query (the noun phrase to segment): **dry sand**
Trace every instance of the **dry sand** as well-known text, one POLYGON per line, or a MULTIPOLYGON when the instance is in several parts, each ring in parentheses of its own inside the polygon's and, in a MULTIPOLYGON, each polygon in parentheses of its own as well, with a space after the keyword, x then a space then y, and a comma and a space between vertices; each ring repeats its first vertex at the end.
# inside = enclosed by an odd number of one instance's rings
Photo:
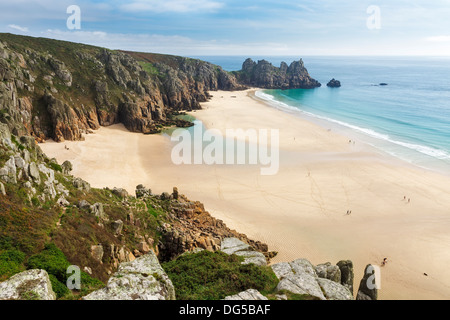
POLYGON ((355 295, 366 264, 380 265, 383 258, 388 257, 388 264, 381 268, 381 280, 380 299, 450 299, 450 273, 445 269, 450 263, 450 188, 449 177, 417 168, 385 155, 359 141, 354 145, 349 143, 349 137, 273 108, 255 99, 251 90, 243 92, 212 92, 213 98, 203 105, 204 110, 191 113, 209 128, 215 128, 225 132, 225 128, 260 129, 280 129, 280 169, 276 175, 262 176, 258 165, 173 165, 170 154, 174 143, 165 135, 145 135, 127 132, 122 125, 101 128, 93 134, 87 135, 85 142, 47 143, 40 145, 49 157, 55 157, 60 163, 69 159, 74 165, 73 174, 89 181, 93 187, 123 187, 133 194, 135 186, 142 183, 156 193, 171 191, 174 186, 191 199, 202 201, 209 212, 226 223, 230 227, 247 234, 251 238, 268 243, 269 249, 280 252, 272 262, 289 261, 302 257, 308 259, 314 264, 350 259, 355 263, 355 295), (411 199, 411 204, 403 200, 404 196, 411 199))

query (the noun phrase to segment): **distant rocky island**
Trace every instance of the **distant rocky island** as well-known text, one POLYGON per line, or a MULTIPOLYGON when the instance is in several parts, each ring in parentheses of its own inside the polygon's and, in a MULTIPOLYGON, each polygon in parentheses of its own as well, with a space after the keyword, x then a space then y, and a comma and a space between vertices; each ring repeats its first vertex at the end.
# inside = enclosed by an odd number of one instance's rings
MULTIPOLYGON (((211 216, 200 202, 190 200, 174 187, 172 191, 156 194, 143 185, 136 186, 135 194, 130 194, 119 186, 95 189, 87 182, 71 175, 72 165, 68 160, 61 164, 45 155, 37 143, 51 138, 58 142, 83 139, 83 133, 120 122, 133 132, 153 133, 168 125, 185 126, 185 121, 175 117, 179 111, 198 109, 201 102, 208 99, 210 90, 242 90, 250 86, 269 88, 313 88, 321 85, 310 77, 301 60, 288 66, 284 63, 278 68, 263 60, 256 63, 247 58, 241 71, 230 73, 215 65, 199 60, 158 54, 125 52, 48 39, 0 34, 0 300, 108 299, 206 299, 353 300, 353 263, 347 260, 313 266, 307 259, 268 265, 276 253, 269 250, 268 246, 226 226, 224 222, 211 216), (67 269, 74 266, 79 267, 81 279, 80 287, 69 289, 66 285, 70 279, 67 269), (207 284, 196 268, 210 265, 211 279, 207 284), (183 282, 190 271, 189 278, 197 284, 192 289, 183 282), (209 295, 196 290, 210 285, 209 295)), ((376 290, 367 289, 363 280, 356 299, 376 299, 376 290)))
POLYGON ((328 87, 337 88, 341 87, 341 83, 340 81, 333 78, 333 79, 330 80, 327 84, 328 87))

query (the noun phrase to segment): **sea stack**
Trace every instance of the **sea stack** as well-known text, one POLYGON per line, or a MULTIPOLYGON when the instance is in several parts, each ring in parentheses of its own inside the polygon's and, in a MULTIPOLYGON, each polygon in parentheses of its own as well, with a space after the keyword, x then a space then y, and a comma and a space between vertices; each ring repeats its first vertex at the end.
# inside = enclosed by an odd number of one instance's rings
POLYGON ((341 87, 341 85, 340 81, 337 80, 333 78, 333 79, 328 82, 327 85, 329 87, 336 88, 341 87))

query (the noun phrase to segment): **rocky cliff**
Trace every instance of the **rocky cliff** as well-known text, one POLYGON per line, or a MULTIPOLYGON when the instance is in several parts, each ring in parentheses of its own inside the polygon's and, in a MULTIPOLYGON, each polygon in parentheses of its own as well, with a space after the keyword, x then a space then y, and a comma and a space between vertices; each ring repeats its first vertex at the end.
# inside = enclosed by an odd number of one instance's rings
POLYGON ((209 90, 245 90, 245 86, 238 84, 235 77, 218 66, 198 60, 172 56, 131 53, 48 39, 27 37, 8 34, 0 34, 0 122, 7 123, 10 129, 17 135, 27 134, 34 137, 41 142, 48 138, 58 141, 82 139, 83 134, 100 127, 122 122, 130 131, 146 133, 157 132, 161 126, 174 124, 184 126, 183 120, 177 120, 172 117, 173 113, 180 110, 200 109, 200 102, 207 101, 209 90))
POLYGON ((309 89, 322 86, 318 81, 310 77, 309 73, 305 67, 302 59, 292 62, 289 66, 283 61, 278 69, 266 60, 262 60, 255 62, 249 58, 242 64, 242 70, 234 73, 237 79, 243 84, 254 87, 270 89, 287 89, 300 88, 309 89))
POLYGON ((290 66, 284 63, 278 69, 265 60, 254 62, 250 59, 245 60, 241 71, 231 73, 224 70, 219 66, 200 60, 168 55, 119 51, 55 40, 6 34, 0 34, 0 122, 6 123, 14 134, 32 136, 41 143, 50 137, 59 142, 66 140, 82 140, 83 135, 101 127, 123 122, 127 129, 134 132, 151 133, 159 132, 162 127, 171 125, 186 126, 190 123, 173 116, 182 110, 200 109, 200 103, 209 100, 209 91, 220 90, 242 90, 250 86, 265 88, 315 88, 321 84, 310 77, 302 60, 292 62, 290 66))

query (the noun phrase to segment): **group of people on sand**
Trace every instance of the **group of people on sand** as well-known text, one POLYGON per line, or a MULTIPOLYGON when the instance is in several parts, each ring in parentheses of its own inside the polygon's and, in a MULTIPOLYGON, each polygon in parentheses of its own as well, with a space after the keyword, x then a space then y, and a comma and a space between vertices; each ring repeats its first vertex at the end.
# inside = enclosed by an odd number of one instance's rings
POLYGON ((411 200, 409 197, 408 200, 406 196, 404 196, 403 201, 407 201, 408 204, 409 202, 410 204, 411 200))

